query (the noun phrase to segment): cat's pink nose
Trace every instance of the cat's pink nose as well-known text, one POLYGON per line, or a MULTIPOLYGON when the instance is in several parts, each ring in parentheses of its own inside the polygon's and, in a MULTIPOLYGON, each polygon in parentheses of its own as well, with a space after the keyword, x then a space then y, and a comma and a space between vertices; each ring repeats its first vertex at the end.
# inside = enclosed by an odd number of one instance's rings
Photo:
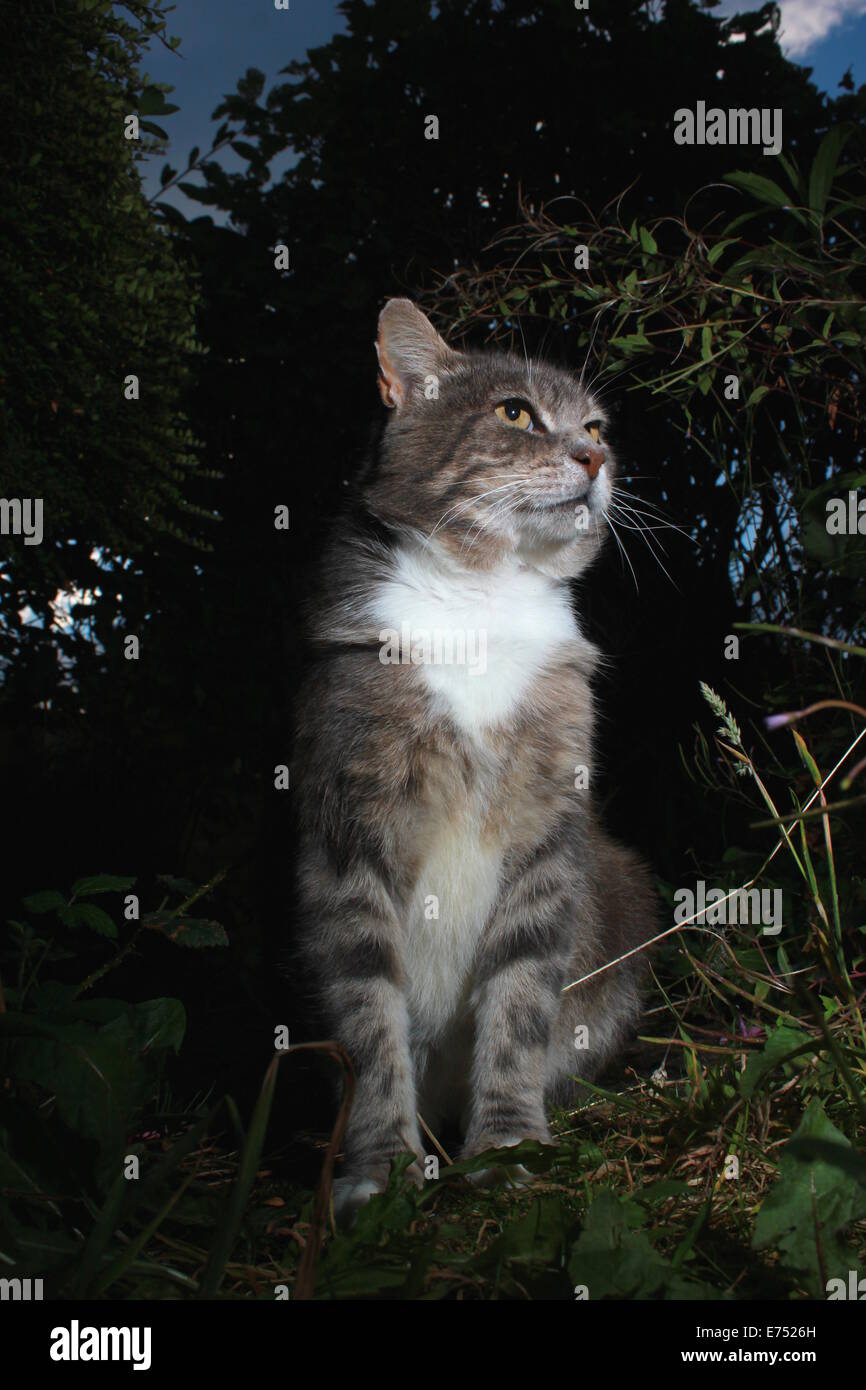
POLYGON ((603 448, 581 443, 572 453, 571 457, 585 467, 590 479, 595 479, 605 460, 605 452, 603 448))

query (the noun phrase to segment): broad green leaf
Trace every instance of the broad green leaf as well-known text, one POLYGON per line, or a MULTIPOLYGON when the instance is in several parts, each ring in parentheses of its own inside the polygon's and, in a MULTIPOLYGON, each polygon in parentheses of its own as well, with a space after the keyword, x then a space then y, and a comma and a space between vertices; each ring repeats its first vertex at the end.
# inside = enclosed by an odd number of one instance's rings
POLYGON ((62 922, 68 927, 75 928, 82 926, 108 939, 116 939, 118 935, 117 926, 109 915, 102 909, 91 903, 74 903, 62 911, 61 918, 62 922))
POLYGON ((791 1143, 781 1151, 779 1180, 764 1201, 758 1214, 752 1244, 755 1249, 777 1249, 784 1268, 802 1274, 813 1297, 826 1298, 825 1279, 847 1277, 848 1270, 855 1267, 853 1252, 843 1244, 843 1234, 852 1222, 866 1218, 866 1185, 851 1170, 852 1145, 828 1119, 818 1098, 811 1102, 791 1143), (821 1148, 817 1151, 804 1141, 822 1140, 821 1148))
POLYGON ((142 924, 145 928, 159 932, 176 944, 195 949, 228 945, 228 935, 220 923, 205 919, 183 918, 169 912, 149 914, 142 919, 142 924))
POLYGON ((38 1084, 54 1097, 58 1115, 69 1128, 86 1138, 98 1141, 102 1148, 116 1148, 124 1137, 128 1118, 141 1098, 145 1075, 128 1047, 130 1029, 120 1020, 104 1029, 95 1029, 83 1023, 39 1030, 43 1035, 16 1039, 8 1044, 5 1066, 14 1079, 38 1084))
POLYGON ((62 911, 66 906, 66 901, 60 893, 54 890, 43 890, 23 899, 24 906, 32 913, 39 915, 54 911, 62 911))
POLYGON ((506 1173, 510 1167, 524 1167, 535 1173, 547 1172, 555 1160, 557 1151, 555 1146, 528 1139, 518 1144, 503 1148, 492 1149, 476 1154, 469 1158, 460 1159, 449 1165, 446 1171, 449 1178, 456 1175, 467 1175, 494 1167, 503 1169, 506 1173))
POLYGON ((480 1258, 472 1263, 474 1268, 494 1268, 507 1259, 520 1264, 561 1265, 566 1250, 569 1230, 575 1224, 559 1198, 541 1197, 536 1199, 526 1213, 509 1222, 480 1258))
POLYGON ((845 1144, 840 1144, 827 1139, 794 1137, 789 1143, 787 1151, 792 1157, 807 1163, 816 1160, 820 1160, 840 1169, 862 1185, 866 1185, 866 1154, 860 1153, 845 1144))
MULTIPOLYGON (((790 197, 779 185, 761 175, 743 171, 736 171, 724 176, 724 181, 750 194, 764 204, 788 211, 797 220, 806 226, 806 220, 798 210, 790 205, 790 197)), ((760 254, 765 257, 766 251, 760 254)))
POLYGON ((814 1047, 813 1041, 806 1032, 785 1022, 780 1022, 773 1033, 769 1036, 762 1050, 749 1055, 745 1069, 739 1080, 740 1093, 748 1100, 752 1097, 763 1078, 785 1064, 787 1057, 801 1048, 814 1047))
POLYGON ((711 1292, 706 1286, 675 1270, 669 1260, 656 1250, 646 1234, 638 1228, 645 1222, 646 1216, 633 1201, 618 1198, 611 1193, 603 1193, 595 1198, 588 1210, 581 1235, 573 1247, 568 1263, 569 1276, 574 1285, 586 1286, 591 1301, 603 1298, 703 1298, 711 1292))
POLYGON ((157 877, 158 881, 163 884, 173 892, 180 894, 183 898, 187 898, 197 891, 197 885, 190 880, 183 878, 167 874, 159 874, 157 877))
POLYGON ((98 1141, 104 1159, 123 1144, 132 1117, 149 1093, 169 1047, 177 1051, 185 1030, 185 1012, 180 1001, 165 997, 133 1005, 117 1000, 81 1000, 61 1007, 50 1023, 29 1015, 8 1013, 0 1018, 0 1035, 6 1036, 5 1065, 7 1073, 18 1081, 35 1083, 54 1096, 57 1112, 64 1124, 84 1138, 98 1141))
POLYGON ((144 1001, 134 1006, 131 1011, 132 1037, 133 1046, 142 1056, 157 1050, 171 1050, 178 1052, 186 1032, 186 1012, 181 1001, 170 997, 164 997, 144 1001))
POLYGON ((71 894, 73 898, 84 897, 113 892, 123 892, 133 887, 136 881, 135 877, 103 874, 78 879, 72 886, 71 894))
POLYGON ((154 86, 143 89, 138 101, 138 112, 140 116, 151 116, 168 115, 180 109, 177 105, 167 102, 164 93, 154 86))

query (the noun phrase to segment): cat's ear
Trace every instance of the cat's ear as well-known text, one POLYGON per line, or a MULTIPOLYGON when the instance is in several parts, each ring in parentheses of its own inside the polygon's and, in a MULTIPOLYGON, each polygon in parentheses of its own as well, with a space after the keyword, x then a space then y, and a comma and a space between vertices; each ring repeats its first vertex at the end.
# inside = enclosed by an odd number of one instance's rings
POLYGON ((430 379, 455 368, 462 356, 448 346, 425 315, 409 299, 397 298, 388 301, 379 316, 376 349, 379 366, 378 385, 383 402, 390 408, 400 408, 406 404, 411 390, 419 388, 425 391, 430 379))

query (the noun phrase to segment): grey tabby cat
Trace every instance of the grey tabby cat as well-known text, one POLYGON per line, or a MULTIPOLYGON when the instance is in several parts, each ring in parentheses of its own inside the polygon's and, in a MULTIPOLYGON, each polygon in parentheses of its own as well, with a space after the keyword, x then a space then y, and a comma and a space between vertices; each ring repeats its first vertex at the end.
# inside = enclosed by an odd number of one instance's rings
POLYGON ((614 471, 601 408, 567 372, 498 352, 455 352, 411 301, 394 298, 381 312, 377 345, 380 394, 393 411, 357 510, 331 542, 312 628, 318 653, 302 694, 293 772, 302 823, 300 878, 305 910, 304 950, 318 982, 332 1031, 353 1058, 358 1086, 346 1138, 346 1171, 335 1187, 336 1213, 344 1219, 386 1184, 392 1155, 408 1149, 424 1155, 418 1113, 434 1132, 448 1118, 463 1124, 466 1156, 532 1138, 550 1142, 544 1102, 567 1100, 577 1076, 589 1079, 604 1066, 634 1026, 640 1008, 643 952, 567 992, 565 987, 645 941, 655 929, 655 901, 648 874, 634 854, 610 840, 595 818, 583 768, 592 776, 594 706, 589 682, 599 658, 573 617, 568 584, 598 554, 614 471))

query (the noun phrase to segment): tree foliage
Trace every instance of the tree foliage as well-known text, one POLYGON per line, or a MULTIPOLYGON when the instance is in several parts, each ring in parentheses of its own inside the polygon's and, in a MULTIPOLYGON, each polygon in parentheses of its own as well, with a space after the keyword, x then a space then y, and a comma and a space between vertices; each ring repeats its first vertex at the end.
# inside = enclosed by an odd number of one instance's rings
POLYGON ((115 627, 134 613, 135 562, 169 536, 201 546, 209 530, 201 519, 210 513, 196 502, 196 475, 203 470, 183 405, 201 349, 195 335, 196 292, 193 277, 142 194, 138 166, 145 153, 160 147, 165 133, 148 117, 173 110, 160 89, 147 85, 139 67, 148 42, 165 39, 165 0, 136 0, 115 8, 106 0, 73 0, 61 6, 34 6, 23 23, 18 8, 4 0, 0 13, 5 38, 0 90, 4 121, 3 195, 0 199, 0 293, 7 325, 0 341, 0 487, 5 498, 43 498, 45 536, 41 545, 26 546, 20 536, 4 538, 0 658, 6 671, 6 699, 26 705, 57 697, 82 649, 66 609, 75 603, 91 642, 103 647, 116 638, 115 627), (140 119, 140 140, 125 139, 126 118, 140 119), (139 380, 140 399, 129 399, 128 376, 139 380), (127 593, 127 610, 116 593, 118 586, 127 593), (57 593, 65 595, 59 615, 54 605, 57 593))

